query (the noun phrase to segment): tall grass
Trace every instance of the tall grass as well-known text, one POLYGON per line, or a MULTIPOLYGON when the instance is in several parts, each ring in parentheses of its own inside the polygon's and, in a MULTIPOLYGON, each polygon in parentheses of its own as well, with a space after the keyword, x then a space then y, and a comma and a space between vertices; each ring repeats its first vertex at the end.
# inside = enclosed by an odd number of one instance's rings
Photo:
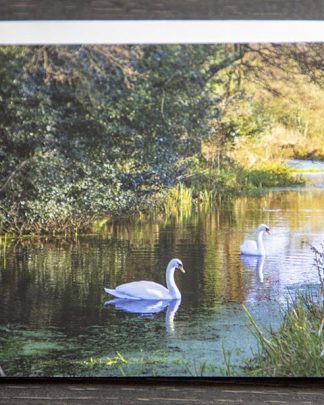
POLYGON ((163 205, 163 211, 167 216, 172 215, 176 215, 179 213, 183 213, 184 215, 191 212, 193 201, 192 190, 181 183, 179 183, 174 187, 168 190, 165 197, 163 205))
POLYGON ((219 205, 220 202, 232 197, 274 187, 281 187, 288 186, 303 185, 304 181, 302 177, 297 175, 294 170, 281 163, 271 162, 264 162, 247 169, 240 166, 235 165, 217 168, 198 169, 185 183, 180 183, 169 189, 161 199, 155 211, 163 213, 166 217, 173 216, 178 218, 183 217, 188 217, 191 213, 193 208, 197 208, 201 209, 219 205))
POLYGON ((302 177, 295 174, 294 170, 281 163, 272 162, 266 163, 256 165, 250 168, 250 170, 240 171, 238 177, 238 181, 240 184, 245 183, 249 189, 258 188, 263 188, 280 187, 294 185, 301 185, 305 183, 302 177))
POLYGON ((312 296, 304 293, 298 295, 288 309, 284 319, 284 323, 276 334, 268 330, 263 333, 253 320, 247 311, 247 315, 250 322, 249 328, 251 332, 257 339, 259 346, 259 351, 255 357, 248 362, 246 369, 251 376, 324 376, 324 341, 322 332, 323 322, 323 314, 312 300, 312 296))
POLYGON ((288 306, 285 312, 283 323, 276 333, 268 329, 259 327, 254 320, 248 311, 244 306, 249 323, 248 328, 258 343, 258 351, 252 359, 248 360, 245 367, 245 371, 252 376, 300 376, 307 377, 324 375, 324 336, 323 332, 324 320, 323 295, 323 272, 324 248, 322 252, 312 246, 311 248, 315 256, 315 263, 320 279, 320 293, 310 290, 297 292, 296 296, 288 302, 288 306))
POLYGON ((206 191, 213 197, 219 193, 228 193, 236 195, 240 194, 244 194, 257 189, 291 185, 300 185, 305 183, 301 176, 296 176, 294 170, 281 163, 273 162, 264 162, 251 166, 249 169, 237 164, 229 165, 221 169, 211 169, 197 173, 192 180, 190 185, 196 194, 206 191))

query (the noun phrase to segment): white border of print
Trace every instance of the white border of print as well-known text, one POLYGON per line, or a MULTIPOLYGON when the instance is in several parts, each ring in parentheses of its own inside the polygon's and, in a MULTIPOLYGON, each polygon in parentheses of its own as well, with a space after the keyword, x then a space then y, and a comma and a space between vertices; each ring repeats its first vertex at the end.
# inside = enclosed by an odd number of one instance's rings
POLYGON ((94 21, 72 21, 61 20, 57 21, 0 21, 0 45, 10 44, 15 45, 50 44, 146 44, 173 44, 198 43, 203 44, 214 43, 243 43, 256 42, 261 43, 324 42, 324 21, 317 21, 249 20, 245 21, 235 20, 156 20, 94 21))

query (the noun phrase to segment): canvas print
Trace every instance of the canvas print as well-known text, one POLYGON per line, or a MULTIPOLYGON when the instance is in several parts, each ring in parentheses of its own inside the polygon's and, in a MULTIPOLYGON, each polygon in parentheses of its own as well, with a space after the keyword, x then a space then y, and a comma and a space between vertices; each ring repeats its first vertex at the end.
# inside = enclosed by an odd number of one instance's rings
POLYGON ((0 372, 3 377, 113 377, 324 376, 323 292, 324 224, 324 109, 323 66, 324 48, 322 43, 266 44, 231 43, 203 45, 76 45, 0 46, 0 372))

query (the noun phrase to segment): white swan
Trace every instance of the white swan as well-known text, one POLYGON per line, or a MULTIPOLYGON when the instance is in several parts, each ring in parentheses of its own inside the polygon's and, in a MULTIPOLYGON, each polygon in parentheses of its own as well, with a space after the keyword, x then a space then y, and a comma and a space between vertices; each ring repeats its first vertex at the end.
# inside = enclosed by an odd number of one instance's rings
POLYGON ((181 260, 177 259, 172 259, 169 263, 166 269, 166 280, 167 288, 160 284, 150 281, 139 281, 122 284, 118 286, 114 289, 104 288, 105 292, 119 298, 134 300, 162 300, 181 299, 181 294, 175 283, 174 276, 175 270, 178 269, 182 272, 185 273, 181 260))
POLYGON ((270 229, 267 225, 263 224, 260 224, 256 230, 256 241, 248 240, 244 241, 244 242, 240 247, 240 253, 244 255, 248 255, 261 256, 265 255, 265 251, 263 243, 263 233, 265 232, 269 234, 271 234, 270 229))

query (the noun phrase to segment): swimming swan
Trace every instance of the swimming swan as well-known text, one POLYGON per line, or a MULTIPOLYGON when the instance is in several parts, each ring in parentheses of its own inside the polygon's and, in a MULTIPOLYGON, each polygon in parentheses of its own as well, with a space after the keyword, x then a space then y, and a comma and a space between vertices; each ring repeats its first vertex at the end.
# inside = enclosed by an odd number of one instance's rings
POLYGON ((270 229, 267 225, 264 224, 260 224, 256 230, 256 241, 248 240, 244 241, 244 242, 240 247, 240 253, 244 255, 262 256, 265 255, 265 251, 263 243, 263 233, 266 232, 267 234, 271 234, 270 229))
POLYGON ((167 288, 160 284, 150 281, 139 281, 122 284, 118 286, 114 289, 104 288, 105 292, 119 298, 134 300, 164 300, 179 299, 181 298, 181 294, 175 283, 174 276, 175 270, 178 269, 182 272, 185 273, 181 260, 177 259, 172 259, 169 263, 166 269, 166 280, 167 288))

